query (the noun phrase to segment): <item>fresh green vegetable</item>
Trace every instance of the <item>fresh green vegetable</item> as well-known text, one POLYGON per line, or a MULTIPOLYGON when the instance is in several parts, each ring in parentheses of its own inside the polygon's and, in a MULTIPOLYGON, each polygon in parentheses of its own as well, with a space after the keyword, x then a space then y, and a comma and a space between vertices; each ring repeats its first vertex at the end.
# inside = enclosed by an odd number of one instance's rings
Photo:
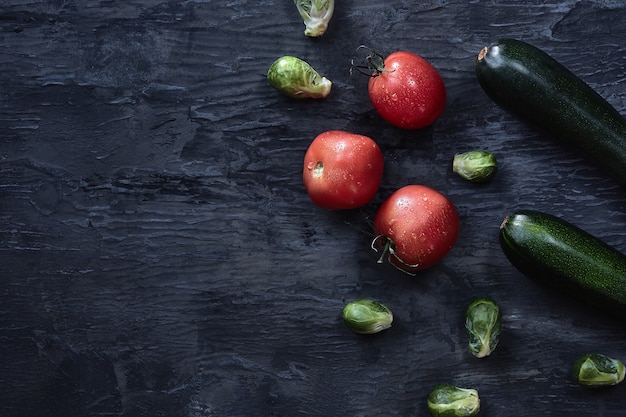
POLYGON ((528 276, 558 289, 587 303, 609 311, 619 317, 626 319, 626 256, 597 238, 575 226, 553 215, 536 211, 524 210, 513 213, 501 223, 499 236, 501 248, 511 263, 522 272, 528 276))
POLYGON ((334 11, 334 0, 293 0, 302 18, 305 25, 304 35, 312 37, 318 37, 323 35, 326 31, 334 11))
POLYGON ((267 76, 270 85, 286 95, 295 98, 324 98, 330 93, 332 84, 327 78, 323 77, 306 62, 304 60, 291 56, 284 56, 279 58, 270 66, 267 76))
POLYGON ((465 325, 469 338, 469 348, 473 355, 479 358, 485 357, 491 354, 495 349, 499 341, 501 330, 501 312, 498 305, 492 300, 487 298, 477 298, 466 308, 466 320, 465 325))
POLYGON ((624 365, 620 360, 609 357, 603 354, 598 354, 594 353, 585 355, 578 359, 573 366, 573 375, 576 381, 582 385, 593 387, 597 387, 615 385, 623 381, 626 374, 626 369, 624 365))
POLYGON ((511 39, 502 39, 494 42, 480 51, 475 67, 475 73, 482 88, 493 101, 509 112, 539 127, 563 143, 577 149, 614 174, 618 180, 626 183, 626 121, 617 110, 588 85, 545 52, 527 43, 511 39))
POLYGON ((470 417, 476 415, 480 408, 480 401, 477 390, 473 389, 461 388, 448 384, 440 384, 435 386, 429 395, 427 403, 430 414, 434 417, 470 417))
POLYGON ((361 334, 374 334, 386 329, 390 328, 393 320, 393 315, 389 308, 379 302, 369 299, 359 299, 346 305, 343 310, 343 319, 347 326, 355 332, 361 334))
POLYGON ((470 151, 462 153, 458 153, 454 156, 452 170, 463 178, 472 182, 484 182, 491 178, 497 171, 497 162, 495 157, 492 153, 485 151, 478 150, 476 151, 470 151))

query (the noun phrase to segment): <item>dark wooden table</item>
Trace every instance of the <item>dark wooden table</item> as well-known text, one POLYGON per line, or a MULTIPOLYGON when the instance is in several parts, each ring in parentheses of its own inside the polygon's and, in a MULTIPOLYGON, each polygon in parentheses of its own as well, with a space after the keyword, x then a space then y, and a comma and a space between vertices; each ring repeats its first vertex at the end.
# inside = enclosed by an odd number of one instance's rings
POLYGON ((483 416, 626 416, 626 384, 599 391, 576 386, 570 375, 572 362, 584 353, 600 352, 626 361, 626 324, 538 285, 515 270, 501 252, 497 237, 500 221, 517 208, 532 208, 558 215, 626 252, 626 190, 595 164, 502 111, 485 96, 474 77, 473 62, 481 48, 498 37, 515 37, 544 49, 585 80, 621 112, 626 115, 626 1, 339 1, 328 32, 320 39, 306 38, 300 17, 291 1, 3 0, 0 15, 0 416, 19 416, 214 416, 426 416, 426 396, 435 384, 445 382, 479 390, 483 416), (462 221, 458 243, 441 263, 413 278, 375 260, 370 223, 380 202, 397 188, 410 183, 426 184, 446 194, 457 207, 462 221), (421 54, 439 70, 447 86, 447 108, 433 127, 416 132, 395 129, 376 116, 367 97, 365 76, 350 73, 350 61, 362 59, 361 43, 387 53, 403 49, 421 54), (381 145, 386 163, 383 185, 372 204, 351 212, 327 212, 312 205, 301 182, 302 158, 314 136, 332 128, 369 135, 381 145), (264 78, 269 65, 281 55, 299 55, 335 83, 325 100, 295 101, 279 95, 264 78), (503 308, 503 336, 493 356, 478 360, 469 353, 463 323, 465 305, 478 296, 492 297, 503 308), (352 333, 341 321, 342 306, 358 297, 371 297, 388 305, 396 315, 393 328, 369 338, 352 333), (483 148, 496 154, 501 168, 492 182, 481 185, 468 184, 450 170, 454 153, 483 148))

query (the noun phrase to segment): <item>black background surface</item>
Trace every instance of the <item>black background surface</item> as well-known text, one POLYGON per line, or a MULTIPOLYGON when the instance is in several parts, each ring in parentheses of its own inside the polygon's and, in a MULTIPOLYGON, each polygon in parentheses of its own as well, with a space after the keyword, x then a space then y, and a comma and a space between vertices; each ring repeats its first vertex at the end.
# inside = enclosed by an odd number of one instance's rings
POLYGON ((482 400, 481 416, 626 416, 626 385, 595 391, 576 386, 569 374, 573 361, 586 352, 600 352, 626 361, 626 325, 540 286, 517 272, 503 256, 496 237, 501 220, 515 209, 528 208, 554 213, 626 252, 626 190, 599 167, 502 111, 485 96, 474 77, 473 63, 482 46, 499 37, 520 38, 544 49, 591 85, 622 113, 626 115, 626 1, 339 1, 326 36, 316 40, 303 36, 304 25, 291 1, 3 0, 0 9, 0 361, 0 416, 16 416, 425 416, 427 394, 435 384, 445 382, 478 389, 482 400), (413 182, 437 188, 454 202, 462 219, 459 242, 440 264, 412 278, 387 265, 377 265, 377 254, 370 250, 371 221, 378 205, 395 190, 413 182), (334 128, 371 136, 381 145, 386 163, 383 183, 375 200, 361 210, 329 213, 312 205, 301 182, 302 157, 315 135, 334 128), (350 61, 362 59, 361 43, 387 53, 403 49, 420 54, 439 70, 447 86, 447 108, 433 127, 414 132, 393 128, 375 115, 366 92, 367 77, 350 73, 350 61), (334 82, 329 98, 295 102, 269 87, 264 73, 280 55, 296 55, 334 82), (502 307, 504 332, 496 352, 484 360, 470 355, 463 323, 465 305, 478 296, 492 297, 502 307), (358 297, 372 297, 389 306, 396 317, 392 328, 371 338, 353 334, 341 321, 342 306, 358 297), (501 168, 489 184, 470 185, 450 170, 454 153, 481 148, 495 153, 501 168))

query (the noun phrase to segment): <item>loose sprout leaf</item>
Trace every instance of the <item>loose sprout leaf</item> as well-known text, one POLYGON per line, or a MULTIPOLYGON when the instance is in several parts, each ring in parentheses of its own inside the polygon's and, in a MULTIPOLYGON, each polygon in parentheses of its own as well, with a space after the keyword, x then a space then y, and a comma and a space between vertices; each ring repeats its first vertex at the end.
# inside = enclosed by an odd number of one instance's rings
POLYGON ((393 315, 389 308, 382 304, 376 301, 368 299, 361 299, 348 303, 343 310, 343 319, 346 325, 356 333, 365 334, 374 334, 389 328, 393 321, 393 315))
POLYGON ((267 76, 270 85, 289 97, 301 99, 306 98, 324 98, 331 92, 332 82, 326 78, 322 76, 306 62, 299 58, 291 56, 284 56, 277 59, 270 67, 268 71, 267 76))
POLYGON ((597 387, 615 385, 623 381, 626 373, 626 369, 624 365, 620 360, 612 358, 603 354, 592 353, 585 355, 577 360, 574 364, 573 371, 574 378, 582 385, 593 387, 597 387))
POLYGON ((326 31, 334 12, 334 0, 293 0, 305 25, 304 35, 311 37, 318 37, 323 35, 326 31))
POLYGON ((498 306, 493 300, 486 298, 479 298, 470 303, 466 310, 466 320, 465 325, 469 339, 468 347, 474 356, 481 358, 488 356, 494 351, 499 341, 501 330, 501 312, 498 306))
POLYGON ((480 408, 480 399, 477 390, 473 389, 457 387, 449 384, 437 384, 431 391, 427 400, 427 403, 430 414, 434 417, 471 417, 477 414, 480 408))
POLYGON ((498 166, 495 156, 489 152, 485 151, 468 151, 470 152, 459 153, 454 156, 452 170, 463 178, 472 182, 483 182, 488 180, 496 174, 498 166))

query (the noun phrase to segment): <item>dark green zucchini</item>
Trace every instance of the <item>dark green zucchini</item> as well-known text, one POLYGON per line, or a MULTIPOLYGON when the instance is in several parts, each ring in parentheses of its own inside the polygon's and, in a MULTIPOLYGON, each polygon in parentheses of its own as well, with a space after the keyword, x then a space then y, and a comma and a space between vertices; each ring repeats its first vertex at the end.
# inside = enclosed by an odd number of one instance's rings
POLYGON ((529 277, 541 283, 557 288, 561 292, 609 312, 626 320, 626 256, 614 248, 585 231, 555 216, 537 211, 523 210, 506 217, 500 227, 499 239, 502 250, 508 259, 516 268, 529 277))
POLYGON ((540 128, 563 143, 574 148, 613 174, 620 183, 626 184, 626 121, 616 109, 587 84, 542 50, 522 41, 511 39, 501 39, 480 50, 475 66, 475 73, 481 87, 492 100, 510 113, 540 128))

